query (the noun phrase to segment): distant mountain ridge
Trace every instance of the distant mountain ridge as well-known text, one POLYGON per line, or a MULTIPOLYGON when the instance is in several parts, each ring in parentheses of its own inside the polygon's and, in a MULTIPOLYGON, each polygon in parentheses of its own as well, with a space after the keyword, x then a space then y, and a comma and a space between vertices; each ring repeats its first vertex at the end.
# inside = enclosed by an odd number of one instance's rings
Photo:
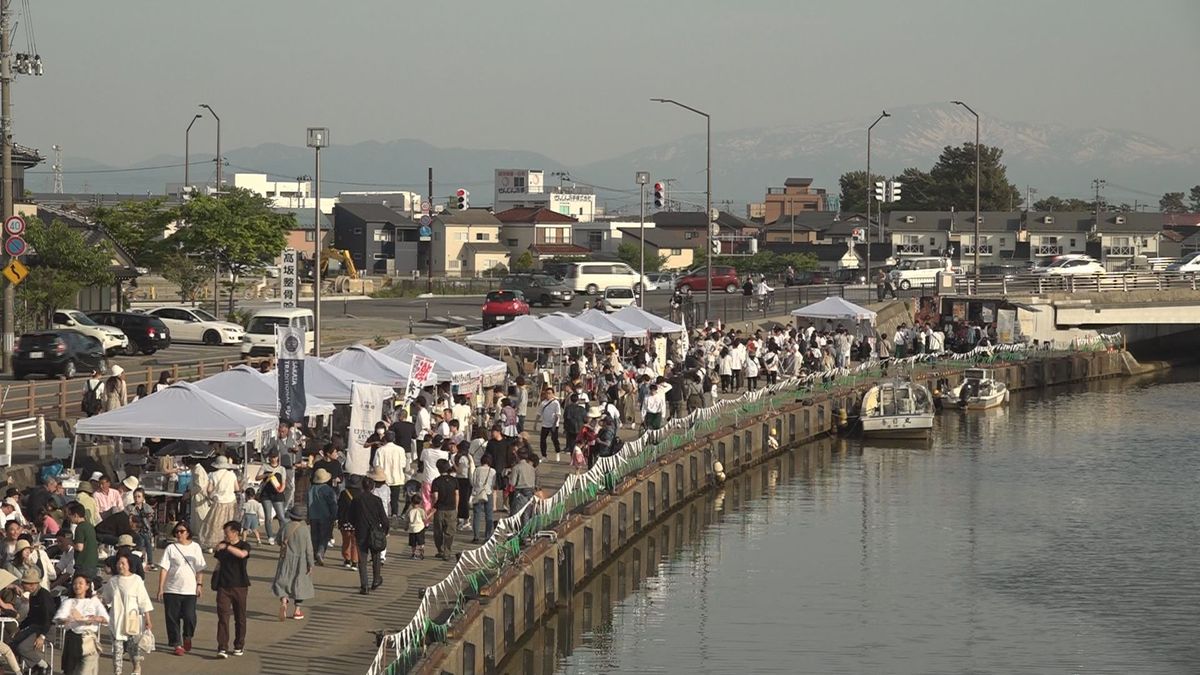
MULTIPOLYGON (((426 166, 435 167, 435 194, 447 196, 454 187, 467 187, 477 205, 491 203, 493 169, 509 167, 541 168, 547 172, 564 171, 580 182, 632 190, 634 170, 649 170, 655 178, 674 177, 679 197, 688 204, 703 203, 705 144, 701 133, 579 166, 568 166, 538 152, 437 147, 420 140, 368 141, 322 151, 323 193, 394 188, 426 192, 426 166)), ((1110 202, 1156 201, 1159 194, 1200 184, 1200 149, 1176 147, 1145 134, 1098 128, 1082 128, 1008 121, 984 115, 981 121, 981 142, 1002 147, 1010 179, 1022 189, 1032 185, 1040 196, 1087 197, 1093 177, 1108 180, 1107 197, 1110 202)), ((845 171, 865 169, 866 126, 872 120, 863 118, 804 125, 713 133, 714 201, 730 200, 736 213, 746 201, 760 201, 768 186, 781 186, 787 176, 808 176, 832 195, 839 193, 837 178, 845 171)), ((974 140, 974 119, 950 104, 899 106, 874 129, 871 169, 891 175, 911 166, 929 169, 945 145, 957 145, 974 140)), ((142 171, 72 174, 70 170, 110 170, 182 164, 180 156, 159 155, 127 167, 112 167, 82 159, 68 164, 65 179, 67 192, 82 191, 84 180, 92 192, 162 193, 166 184, 183 181, 182 166, 142 171)), ((311 149, 269 143, 227 151, 225 176, 238 172, 266 172, 284 180, 314 173, 311 149)), ((599 190, 599 202, 636 213, 636 195, 599 190)), ((212 155, 192 154, 192 180, 213 180, 212 155)), ((49 191, 49 175, 29 175, 26 186, 35 191, 49 191)))

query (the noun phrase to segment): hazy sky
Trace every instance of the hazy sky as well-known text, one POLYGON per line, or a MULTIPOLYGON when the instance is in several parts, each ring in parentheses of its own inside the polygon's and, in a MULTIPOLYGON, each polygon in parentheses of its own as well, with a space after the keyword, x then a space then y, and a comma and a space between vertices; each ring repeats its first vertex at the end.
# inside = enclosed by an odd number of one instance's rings
MULTIPOLYGON (((49 154, 52 143, 64 144, 67 156, 120 164, 183 151, 184 130, 201 101, 221 114, 224 149, 270 142, 303 145, 306 125, 326 125, 336 145, 371 139, 418 138, 439 146, 536 150, 568 164, 588 162, 703 129, 702 120, 647 100, 653 96, 672 97, 712 113, 714 130, 871 118, 882 107, 962 98, 982 113, 1012 120, 1119 128, 1145 132, 1181 146, 1200 147, 1200 90, 1195 85, 1200 62, 1200 2, 1101 0, 811 2, 796 0, 647 0, 424 2, 397 0, 250 0, 200 3, 165 0, 111 0, 107 2, 33 2, 33 24, 46 75, 19 78, 14 88, 16 140, 49 154)), ((202 121, 192 130, 193 149, 212 152, 212 122, 202 121)), ((22 16, 15 46, 24 51, 27 20, 22 16)))

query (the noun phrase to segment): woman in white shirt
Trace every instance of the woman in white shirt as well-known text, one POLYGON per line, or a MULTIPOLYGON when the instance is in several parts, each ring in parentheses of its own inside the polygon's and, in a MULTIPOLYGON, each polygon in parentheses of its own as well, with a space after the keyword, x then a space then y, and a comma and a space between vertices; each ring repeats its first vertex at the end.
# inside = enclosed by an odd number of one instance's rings
POLYGON ((202 572, 206 566, 204 554, 199 544, 191 539, 191 532, 186 523, 181 521, 173 528, 176 542, 166 546, 159 563, 160 570, 158 600, 163 603, 166 618, 169 647, 179 656, 190 651, 196 624, 196 605, 202 591, 202 572))
POLYGON ((116 562, 117 574, 109 579, 102 592, 102 599, 110 608, 109 625, 113 640, 114 675, 121 675, 124 655, 127 651, 134 666, 133 675, 140 675, 144 655, 140 648, 138 639, 142 632, 153 630, 150 614, 154 609, 142 578, 131 573, 129 554, 119 554, 116 562))
POLYGON ((210 506, 209 512, 202 525, 199 538, 201 545, 211 553, 216 545, 224 539, 223 527, 227 522, 238 520, 237 499, 239 483, 231 462, 226 456, 219 456, 213 464, 214 471, 209 477, 207 494, 210 506))
POLYGON ((108 613, 100 599, 92 596, 90 581, 85 575, 77 575, 72 580, 70 597, 63 600, 53 620, 67 629, 63 645, 62 670, 67 675, 94 675, 98 674, 99 652, 98 638, 99 626, 109 624, 108 613))

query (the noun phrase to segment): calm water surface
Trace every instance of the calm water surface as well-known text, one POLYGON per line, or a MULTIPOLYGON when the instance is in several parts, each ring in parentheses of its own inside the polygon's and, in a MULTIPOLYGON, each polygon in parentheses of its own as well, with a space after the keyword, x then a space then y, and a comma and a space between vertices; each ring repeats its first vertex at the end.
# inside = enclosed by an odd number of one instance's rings
POLYGON ((1110 382, 1074 390, 1015 397, 1008 409, 986 413, 944 412, 929 447, 894 447, 855 440, 834 442, 768 463, 715 495, 695 501, 664 528, 635 542, 636 559, 624 556, 527 643, 524 658, 505 665, 504 670, 571 673, 1200 673, 1200 491, 1200 450, 1195 445, 1200 382, 1169 381, 1146 384, 1110 382))

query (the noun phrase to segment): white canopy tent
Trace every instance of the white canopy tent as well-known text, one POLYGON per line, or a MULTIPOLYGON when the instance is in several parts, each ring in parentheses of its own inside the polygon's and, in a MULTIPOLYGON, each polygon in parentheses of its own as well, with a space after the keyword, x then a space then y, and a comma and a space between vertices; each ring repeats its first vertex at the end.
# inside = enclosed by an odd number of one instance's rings
POLYGON ((344 350, 327 358, 328 363, 357 375, 358 380, 382 384, 395 388, 402 388, 406 386, 412 363, 402 362, 373 349, 360 345, 352 345, 344 350))
POLYGON ((409 339, 399 339, 378 351, 403 363, 410 363, 415 355, 434 360, 434 368, 429 380, 421 384, 425 386, 431 386, 439 382, 447 382, 460 387, 469 386, 482 379, 483 372, 481 368, 458 358, 441 352, 409 339))
MULTIPOLYGON (((233 368, 211 376, 194 383, 197 388, 243 406, 278 417, 279 409, 277 378, 273 377, 269 379, 261 377, 261 373, 248 366, 240 365, 233 368)), ((335 405, 306 391, 305 416, 319 416, 332 414, 335 405)))
POLYGON ((817 320, 850 321, 856 322, 863 321, 874 322, 877 316, 876 312, 862 307, 837 296, 831 296, 812 304, 792 311, 791 315, 796 317, 817 320))
POLYGON ((527 315, 517 317, 514 321, 467 337, 468 344, 515 348, 532 348, 563 349, 583 346, 583 338, 573 335, 553 326, 540 322, 534 317, 527 315))
POLYGON ((616 318, 630 324, 647 329, 651 333, 661 334, 672 333, 680 333, 685 330, 682 325, 669 321, 635 306, 626 306, 612 315, 616 318))
POLYGON ((574 318, 579 321, 596 327, 611 332, 614 338, 622 338, 643 339, 647 337, 648 332, 646 328, 633 325, 596 309, 586 309, 574 318))
POLYGON ((88 418, 78 420, 75 426, 75 433, 99 436, 150 438, 237 443, 255 442, 266 435, 278 425, 277 417, 234 403, 187 382, 179 382, 120 408, 88 418))
POLYGON ((562 312, 541 316, 538 320, 543 323, 548 324, 569 333, 582 337, 586 343, 595 344, 601 344, 611 342, 614 337, 612 332, 579 320, 562 312))
MULTIPOLYGON (((335 366, 316 356, 306 356, 304 366, 304 382, 306 395, 311 394, 325 401, 335 404, 351 404, 352 382, 379 384, 370 379, 335 366)), ((270 382, 277 382, 277 373, 273 371, 259 376, 270 382)), ((390 392, 392 388, 381 384, 390 392)))
POLYGON ((503 362, 459 344, 441 336, 435 336, 422 340, 419 344, 435 352, 456 358, 463 362, 475 365, 483 371, 483 386, 494 386, 502 383, 507 375, 507 365, 503 362))

